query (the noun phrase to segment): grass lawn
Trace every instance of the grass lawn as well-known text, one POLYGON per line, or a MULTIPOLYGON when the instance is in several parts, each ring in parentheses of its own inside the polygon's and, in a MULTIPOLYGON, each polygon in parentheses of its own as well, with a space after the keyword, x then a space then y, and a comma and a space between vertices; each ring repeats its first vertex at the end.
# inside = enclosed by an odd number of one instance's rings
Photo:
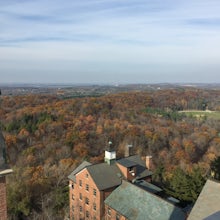
POLYGON ((206 111, 192 110, 186 110, 184 111, 179 111, 179 113, 183 113, 190 117, 202 118, 203 117, 211 118, 216 119, 220 119, 220 111, 208 111, 210 110, 206 111))

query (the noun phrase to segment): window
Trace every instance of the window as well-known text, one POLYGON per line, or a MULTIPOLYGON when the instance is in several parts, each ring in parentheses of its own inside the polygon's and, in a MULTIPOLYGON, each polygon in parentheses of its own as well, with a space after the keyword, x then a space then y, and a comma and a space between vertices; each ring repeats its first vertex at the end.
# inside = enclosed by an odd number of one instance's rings
POLYGON ((82 206, 79 207, 80 211, 81 213, 82 211, 82 206))
POLYGON ((111 209, 109 207, 108 210, 107 214, 110 216, 111 216, 111 209))
POLYGON ((82 180, 79 180, 79 184, 82 188, 82 180))
POLYGON ((89 200, 86 196, 85 202, 88 206, 89 204, 89 200))
POLYGON ((96 210, 96 203, 93 203, 93 209, 96 210))
POLYGON ((80 193, 79 196, 80 200, 82 200, 82 193, 80 193))
POLYGON ((74 212, 74 206, 72 204, 72 212, 74 212))
POLYGON ((85 177, 88 178, 88 173, 86 173, 85 177))
POLYGON ((86 218, 89 218, 89 211, 86 211, 86 218))
POLYGON ((86 184, 86 190, 89 191, 89 186, 90 185, 86 184))
POLYGON ((93 189, 93 195, 96 196, 96 189, 93 189))
POLYGON ((74 194, 72 194, 72 200, 76 199, 74 198, 74 194))
POLYGON ((133 171, 133 167, 129 167, 129 172, 133 171))
POLYGON ((74 189, 74 185, 73 182, 71 186, 72 188, 73 189, 74 189))
POLYGON ((118 214, 116 214, 116 220, 120 220, 120 215, 118 214))

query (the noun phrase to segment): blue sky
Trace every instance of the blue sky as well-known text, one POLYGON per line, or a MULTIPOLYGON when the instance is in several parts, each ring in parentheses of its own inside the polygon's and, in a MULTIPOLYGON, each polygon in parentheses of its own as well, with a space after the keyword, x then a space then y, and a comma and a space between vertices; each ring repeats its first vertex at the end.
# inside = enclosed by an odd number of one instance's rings
POLYGON ((189 83, 202 82, 220 82, 220 24, 220 0, 71 0, 0 0, 0 71, 1 83, 122 83, 142 83, 185 82, 189 83))

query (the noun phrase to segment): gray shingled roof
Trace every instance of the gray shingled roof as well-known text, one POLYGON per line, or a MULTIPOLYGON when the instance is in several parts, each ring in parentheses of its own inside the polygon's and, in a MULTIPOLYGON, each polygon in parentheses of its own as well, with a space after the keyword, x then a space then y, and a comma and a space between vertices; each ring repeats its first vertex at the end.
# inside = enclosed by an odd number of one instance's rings
POLYGON ((184 212, 179 208, 155 195, 140 188, 130 183, 123 181, 121 185, 117 188, 109 195, 105 201, 105 204, 112 208, 125 217, 130 220, 182 220, 186 218, 184 212))
POLYGON ((200 219, 211 220, 219 220, 220 218, 220 182, 209 180, 207 180, 195 204, 189 216, 188 220, 196 220, 200 219))
POLYGON ((130 160, 128 159, 130 158, 124 158, 117 160, 117 162, 125 167, 129 168, 130 167, 136 166, 137 164, 137 163, 130 160))
POLYGON ((145 162, 141 159, 139 155, 132 155, 134 156, 129 156, 129 157, 117 160, 117 163, 121 164, 122 166, 129 167, 136 166, 137 170, 136 177, 135 179, 141 179, 145 177, 153 175, 152 174, 152 172, 147 169, 146 166, 145 162))
POLYGON ((90 162, 84 161, 68 176, 68 178, 75 182, 76 182, 76 178, 75 175, 86 167, 92 165, 90 162))
MULTIPOLYGON (((86 161, 85 161, 79 165, 68 177, 70 179, 74 181, 75 183, 76 179, 76 174, 82 170, 82 169, 87 168, 88 171, 93 179, 99 190, 103 190, 109 188, 120 185, 121 181, 122 175, 119 169, 116 165, 109 165, 105 163, 97 164, 93 165, 90 163, 86 161)), ((119 163, 126 165, 126 167, 135 166, 136 166, 137 170, 136 179, 139 179, 152 175, 152 172, 146 169, 145 164, 145 162, 137 155, 136 155, 128 157, 116 161, 119 163)))
POLYGON ((134 184, 140 187, 141 188, 142 188, 147 191, 155 194, 158 193, 162 192, 163 190, 159 187, 143 180, 139 180, 135 182, 134 183, 134 184))
POLYGON ((102 190, 117 186, 121 184, 121 174, 119 169, 114 165, 109 165, 105 163, 101 163, 99 164, 92 165, 88 167, 87 168, 87 169, 95 183, 99 190, 102 190))

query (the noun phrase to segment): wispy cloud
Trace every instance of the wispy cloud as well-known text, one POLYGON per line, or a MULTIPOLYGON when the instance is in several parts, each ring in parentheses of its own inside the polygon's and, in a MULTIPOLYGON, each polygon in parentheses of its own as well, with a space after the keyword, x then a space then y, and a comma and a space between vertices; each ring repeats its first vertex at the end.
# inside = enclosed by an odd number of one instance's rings
MULTIPOLYGON (((219 13, 220 9, 220 2, 217 0, 143 0, 82 0, 69 1, 53 0, 38 0, 34 1, 26 0, 9 0, 7 1, 0 1, 0 59, 8 63, 10 59, 19 61, 24 60, 59 60, 66 61, 70 60, 82 63, 89 67, 88 62, 93 62, 97 63, 101 61, 106 63, 106 69, 110 69, 113 62, 119 68, 124 65, 124 70, 127 70, 125 63, 129 64, 134 63, 135 68, 139 65, 144 64, 155 67, 155 64, 160 65, 166 62, 170 64, 178 63, 182 63, 181 69, 186 63, 196 65, 201 62, 215 63, 220 57, 220 17, 219 13)), ((147 67, 144 65, 142 72, 147 71, 147 67)), ((71 68, 76 64, 67 66, 71 68)))
POLYGON ((117 1, 112 0, 100 1, 75 1, 71 3, 67 1, 62 2, 54 0, 52 5, 50 1, 37 0, 39 1, 13 1, 14 4, 3 5, 0 12, 1 24, 1 30, 0 39, 7 42, 7 40, 18 42, 23 38, 23 43, 26 39, 36 41, 47 39, 49 34, 54 36, 49 36, 50 40, 59 39, 70 39, 78 41, 78 35, 91 41, 103 39, 108 41, 129 43, 136 42, 143 43, 145 40, 147 44, 160 41, 166 43, 166 39, 170 39, 174 43, 175 39, 179 34, 183 35, 187 35, 194 32, 191 25, 205 26, 210 25, 217 25, 219 21, 219 17, 210 18, 200 17, 203 16, 210 16, 210 14, 205 15, 200 12, 196 15, 196 7, 199 5, 194 4, 194 8, 190 8, 192 14, 187 14, 187 6, 190 7, 189 1, 183 4, 177 1, 163 1, 159 0, 149 1, 123 1, 125 0, 117 1), (183 25, 188 23, 188 27, 183 25))
POLYGON ((220 15, 219 17, 213 18, 202 18, 192 19, 188 20, 187 24, 201 27, 202 26, 206 28, 215 28, 220 27, 220 15))

